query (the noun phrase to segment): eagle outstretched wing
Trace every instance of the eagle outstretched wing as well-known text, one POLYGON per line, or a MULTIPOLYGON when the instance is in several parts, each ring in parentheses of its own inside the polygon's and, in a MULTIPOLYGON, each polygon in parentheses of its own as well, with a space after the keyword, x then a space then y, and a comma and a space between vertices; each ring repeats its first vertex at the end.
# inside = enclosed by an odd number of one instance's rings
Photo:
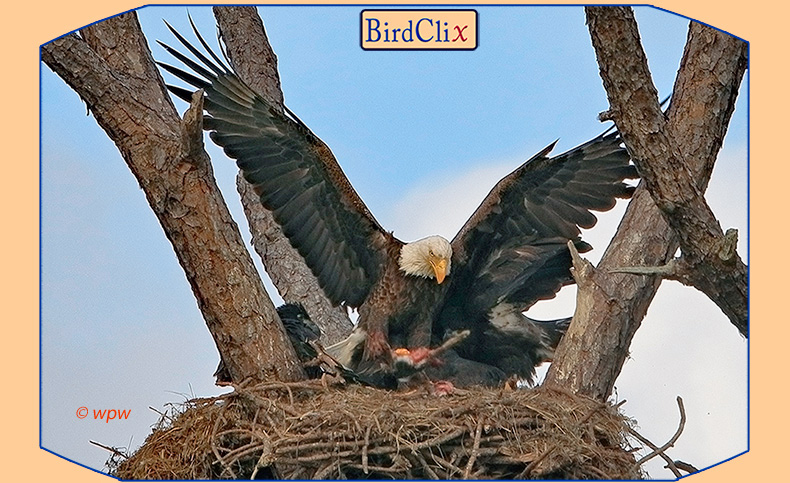
POLYGON ((570 254, 566 243, 572 240, 581 253, 592 248, 580 238, 580 228, 590 228, 598 221, 591 211, 606 211, 614 206, 617 198, 628 198, 635 189, 624 180, 638 177, 618 133, 603 135, 555 157, 547 156, 555 144, 547 147, 497 183, 452 242, 454 266, 462 267, 453 279, 447 301, 434 330, 435 337, 440 338, 444 333, 461 328, 471 328, 472 335, 458 351, 465 357, 497 366, 507 372, 531 379, 536 365, 549 356, 559 339, 554 332, 563 331, 568 325, 531 320, 521 313, 539 300, 553 298, 562 286, 572 283, 570 254))
POLYGON ((591 228, 598 220, 591 211, 607 211, 614 206, 617 198, 629 198, 635 188, 626 184, 624 180, 638 177, 625 148, 621 146, 620 136, 617 132, 598 137, 555 157, 547 157, 555 143, 545 148, 497 183, 453 240, 453 264, 464 268, 464 276, 455 277, 474 289, 470 303, 488 311, 500 302, 508 302, 524 310, 539 300, 553 297, 563 284, 570 283, 568 241, 574 241, 581 253, 592 248, 580 239, 580 228, 591 228))
MULTIPOLYGON (((194 26, 195 35, 211 56, 211 60, 168 24, 174 35, 193 55, 196 60, 161 42, 164 49, 194 73, 158 61, 161 67, 192 86, 205 92, 204 107, 208 114, 204 119, 204 128, 210 132, 211 139, 236 161, 246 180, 251 183, 266 208, 270 210, 286 236, 303 257, 331 302, 356 307, 364 301, 373 284, 379 277, 387 238, 384 231, 365 205, 348 180, 329 149, 311 130, 286 108, 286 113, 282 113, 250 88, 210 50, 194 26)), ((167 86, 173 94, 189 102, 193 92, 176 86, 167 86)))

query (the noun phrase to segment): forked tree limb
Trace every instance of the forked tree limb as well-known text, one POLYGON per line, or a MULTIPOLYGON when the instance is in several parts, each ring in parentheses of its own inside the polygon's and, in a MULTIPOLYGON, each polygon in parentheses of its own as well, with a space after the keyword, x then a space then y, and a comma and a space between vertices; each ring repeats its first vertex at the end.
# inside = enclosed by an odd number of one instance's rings
MULTIPOLYGON (((688 39, 674 89, 673 100, 665 121, 659 110, 657 94, 650 78, 632 10, 624 7, 587 7, 588 25, 597 50, 606 49, 608 53, 604 61, 613 65, 606 67, 612 82, 631 83, 631 91, 618 91, 625 99, 610 103, 613 107, 610 113, 616 120, 626 112, 642 121, 640 129, 628 131, 627 146, 630 138, 637 136, 652 137, 660 124, 667 124, 666 129, 675 140, 677 148, 684 157, 685 167, 677 168, 690 171, 696 182, 696 192, 704 191, 729 122, 745 66, 745 51, 741 41, 694 22, 690 24, 688 39), (642 103, 655 104, 649 111, 642 111, 642 103)), ((627 357, 630 344, 660 284, 660 277, 608 272, 621 267, 661 267, 670 262, 679 245, 679 238, 671 228, 642 182, 630 202, 616 234, 597 267, 590 275, 590 282, 580 282, 574 319, 558 347, 546 378, 546 385, 556 385, 601 400, 608 397, 627 357)), ((744 334, 746 325, 739 322, 738 329, 744 334)))
POLYGON ((748 335, 748 281, 747 268, 733 248, 732 238, 738 238, 734 231, 727 238, 703 195, 708 179, 707 167, 712 167, 724 138, 747 62, 747 43, 699 23, 691 22, 686 50, 667 117, 661 110, 631 9, 624 7, 587 7, 587 18, 603 81, 610 103, 610 113, 648 190, 670 226, 677 235, 682 254, 675 266, 674 279, 697 288, 717 304, 744 336, 748 335), (698 167, 704 166, 701 177, 698 167))
MULTIPOLYGON (((274 284, 285 301, 302 303, 312 320, 320 326, 322 333, 321 340, 327 345, 346 337, 353 327, 344 308, 333 306, 325 296, 316 279, 299 254, 291 245, 269 211, 265 209, 249 183, 239 174, 237 178, 237 186, 253 237, 252 242, 274 284)), ((262 22, 254 6, 215 6, 213 10, 230 60, 234 69, 245 82, 273 105, 283 111, 283 99, 277 67, 277 59, 270 45, 262 22)))
POLYGON ((202 145, 202 97, 196 96, 184 122, 180 120, 152 58, 135 13, 129 12, 82 29, 79 36, 71 34, 42 46, 42 60, 83 99, 101 127, 113 141, 136 178, 172 246, 190 284, 206 323, 234 381, 294 380, 304 377, 302 369, 240 236, 215 182, 211 165, 202 145))
MULTIPOLYGON (((643 436, 633 428, 629 428, 629 433, 651 449, 652 452, 639 459, 635 464, 638 468, 654 457, 659 456, 667 462, 666 468, 670 469, 678 479, 682 476, 676 463, 665 453, 667 449, 671 448, 681 435, 685 427, 686 421, 686 414, 682 398, 679 395, 676 400, 679 408, 680 418, 677 430, 667 443, 659 447, 643 436)), ((682 470, 689 472, 696 472, 697 469, 687 463, 679 462, 682 470)))

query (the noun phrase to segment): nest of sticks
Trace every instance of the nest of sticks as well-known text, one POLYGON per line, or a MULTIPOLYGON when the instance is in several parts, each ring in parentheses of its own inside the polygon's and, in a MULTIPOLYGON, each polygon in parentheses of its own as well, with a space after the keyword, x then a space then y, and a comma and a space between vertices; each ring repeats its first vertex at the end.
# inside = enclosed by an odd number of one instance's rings
POLYGON ((191 400, 177 414, 165 415, 137 452, 116 465, 110 472, 119 479, 466 479, 640 479, 644 477, 625 436, 631 423, 615 407, 554 389, 502 390, 482 389, 458 390, 441 398, 422 387, 408 392, 392 392, 360 386, 326 387, 317 381, 236 387, 234 392, 219 397, 191 400))

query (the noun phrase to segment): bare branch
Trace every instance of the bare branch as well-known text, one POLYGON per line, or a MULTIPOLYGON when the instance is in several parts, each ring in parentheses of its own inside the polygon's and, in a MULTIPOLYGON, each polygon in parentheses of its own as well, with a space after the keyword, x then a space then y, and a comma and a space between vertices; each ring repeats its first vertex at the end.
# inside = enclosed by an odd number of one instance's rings
POLYGON ((653 267, 625 267, 611 268, 606 271, 609 273, 623 273, 637 275, 656 275, 661 277, 664 279, 670 279, 677 280, 680 276, 677 266, 677 260, 672 260, 665 265, 653 267))
POLYGON ((723 231, 703 196, 708 176, 701 182, 693 171, 701 155, 711 159, 705 165, 712 165, 723 140, 746 65, 747 45, 742 41, 698 23, 691 23, 688 42, 669 115, 665 117, 659 105, 631 9, 623 7, 588 7, 587 11, 591 35, 615 122, 647 188, 666 220, 678 237, 689 283, 708 295, 723 311, 743 335, 747 335, 748 319, 747 267, 732 249, 727 261, 719 257, 717 247, 725 242, 723 231), (699 145, 706 149, 700 153, 699 145))
POLYGON ((181 140, 186 158, 201 163, 208 163, 209 159, 204 149, 203 136, 203 90, 198 90, 193 94, 190 106, 185 113, 181 123, 182 129, 182 138, 181 140))
MULTIPOLYGON (((347 336, 352 326, 345 309, 333 306, 324 295, 316 279, 299 254, 291 245, 269 211, 264 209, 249 183, 240 174, 237 178, 237 186, 253 237, 253 246, 262 259, 267 272, 285 301, 302 303, 312 320, 321 326, 323 343, 330 344, 347 336)), ((277 67, 277 59, 269 43, 261 20, 255 7, 234 6, 230 7, 214 7, 214 11, 230 60, 239 76, 273 105, 283 110, 283 99, 277 67)))
POLYGON ((472 447, 470 456, 465 467, 463 475, 463 479, 469 479, 476 460, 477 459, 479 450, 483 424, 483 418, 480 418, 475 429, 473 445, 472 447))
POLYGON ((119 448, 107 445, 91 440, 89 440, 89 443, 100 448, 105 450, 111 453, 115 456, 120 457, 124 459, 129 459, 129 453, 119 448))
MULTIPOLYGON (((610 97, 611 108, 606 115, 618 119, 626 115, 637 118, 641 123, 638 131, 628 130, 629 139, 636 136, 653 137, 663 124, 674 140, 696 184, 695 192, 701 192, 706 186, 732 112, 743 69, 741 43, 692 22, 667 121, 661 112, 656 91, 652 85, 631 9, 624 7, 587 7, 588 24, 596 49, 606 49, 609 53, 599 63, 610 63, 607 82, 618 83, 619 94, 627 97, 616 102, 610 97)), ((642 182, 633 196, 618 230, 597 268, 607 275, 594 277, 599 294, 586 292, 580 283, 574 320, 560 343, 545 384, 558 385, 603 401, 607 398, 627 356, 631 341, 643 318, 661 281, 659 277, 608 272, 619 267, 659 267, 670 262, 679 245, 678 239, 642 182)), ((721 246, 733 247, 731 238, 721 246)), ((743 334, 746 330, 746 324, 737 326, 743 334)), ((734 251, 723 248, 724 255, 734 251)))
POLYGON ((170 99, 149 51, 135 13, 130 12, 82 29, 81 37, 72 34, 56 40, 42 47, 42 57, 45 63, 71 86, 87 104, 99 124, 118 147, 124 159, 137 179, 174 250, 196 297, 201 312, 233 379, 238 381, 248 378, 257 381, 268 379, 292 380, 302 377, 302 370, 239 234, 216 185, 208 158, 202 148, 200 99, 193 100, 193 105, 182 124, 170 99))
MULTIPOLYGON (((653 443, 634 429, 630 428, 628 432, 642 443, 644 444, 653 450, 657 450, 658 446, 653 443)), ((676 466, 669 456, 668 456, 662 452, 658 455, 668 463, 664 468, 670 469, 677 478, 681 477, 682 475, 678 470, 676 466)))
MULTIPOLYGON (((700 471, 696 467, 686 462, 679 460, 673 460, 672 465, 677 469, 685 471, 689 473, 694 473, 700 471)), ((672 468, 669 464, 664 468, 672 468)))
MULTIPOLYGON (((686 421, 686 414, 682 398, 678 395, 677 399, 680 415, 680 419, 678 427, 675 433, 669 441, 660 447, 657 448, 641 436, 638 436, 639 439, 649 445, 654 450, 636 462, 636 465, 642 465, 653 458, 658 455, 667 456, 663 453, 668 449, 674 446, 674 443, 678 440, 684 429, 686 421)), ((675 464, 667 457, 663 458, 669 463, 671 469, 675 464)), ((637 436, 638 433, 631 429, 631 433, 637 436)), ((677 472, 675 476, 680 476, 677 472)))

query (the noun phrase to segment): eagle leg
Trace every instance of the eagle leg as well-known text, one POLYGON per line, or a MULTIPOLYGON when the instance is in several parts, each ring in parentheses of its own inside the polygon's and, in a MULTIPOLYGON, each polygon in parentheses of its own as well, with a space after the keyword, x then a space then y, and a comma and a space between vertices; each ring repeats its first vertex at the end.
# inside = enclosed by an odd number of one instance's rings
POLYGON ((376 360, 381 358, 385 354, 389 354, 391 349, 386 335, 383 331, 373 330, 368 332, 363 351, 363 359, 368 360, 376 360))

